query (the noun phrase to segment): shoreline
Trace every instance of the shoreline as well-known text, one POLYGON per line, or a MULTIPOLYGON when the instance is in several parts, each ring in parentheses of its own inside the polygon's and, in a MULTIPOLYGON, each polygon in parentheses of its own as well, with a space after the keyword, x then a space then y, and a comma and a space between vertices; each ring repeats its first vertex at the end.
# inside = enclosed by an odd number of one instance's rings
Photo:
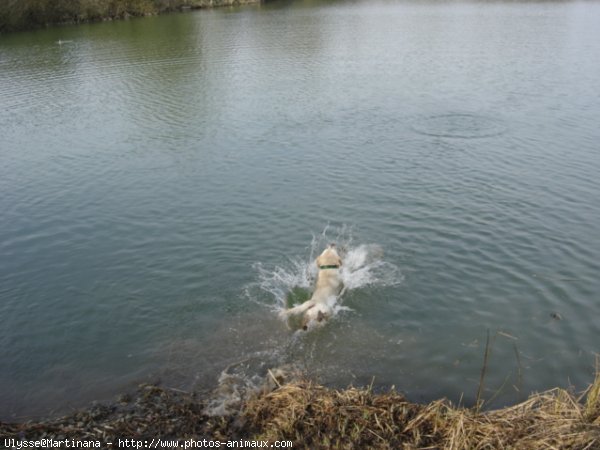
POLYGON ((272 379, 258 392, 252 394, 226 415, 207 415, 208 399, 196 393, 147 384, 140 385, 134 394, 121 396, 114 404, 96 405, 61 418, 21 423, 0 423, 0 444, 17 446, 19 441, 51 440, 55 443, 66 440, 85 442, 95 448, 114 448, 123 447, 125 438, 136 442, 156 440, 178 442, 180 446, 220 441, 220 446, 227 446, 226 441, 286 441, 289 448, 442 448, 446 449, 511 448, 538 448, 577 449, 600 448, 600 372, 589 388, 579 395, 559 388, 531 395, 528 400, 509 407, 487 411, 453 405, 443 398, 426 404, 412 403, 395 390, 377 394, 369 388, 349 388, 340 390, 324 387, 306 379, 291 380, 288 384, 282 377, 271 374, 272 379))
POLYGON ((51 0, 43 0, 36 2, 32 0, 7 0, 0 3, 0 35, 13 32, 28 31, 59 26, 65 26, 150 16, 174 12, 183 12, 201 9, 256 4, 260 4, 263 0, 171 0, 167 1, 157 0, 86 0, 56 7, 51 6, 51 0))

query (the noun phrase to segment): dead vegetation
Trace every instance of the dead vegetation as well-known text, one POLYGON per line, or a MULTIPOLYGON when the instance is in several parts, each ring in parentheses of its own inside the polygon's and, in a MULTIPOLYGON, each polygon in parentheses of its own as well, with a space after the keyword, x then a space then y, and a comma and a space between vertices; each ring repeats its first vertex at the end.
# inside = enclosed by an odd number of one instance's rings
POLYGON ((10 424, 0 423, 0 436, 20 439, 51 438, 96 439, 104 441, 119 438, 149 439, 154 438, 189 439, 249 439, 292 440, 295 448, 386 449, 600 449, 600 373, 593 384, 580 396, 559 388, 530 396, 528 400, 514 406, 480 413, 476 408, 455 407, 443 399, 423 405, 412 403, 396 391, 378 395, 368 388, 330 389, 305 380, 275 386, 274 390, 262 391, 247 399, 238 412, 226 417, 208 417, 204 411, 204 402, 190 393, 148 385, 142 385, 135 396, 122 398, 113 406, 99 406, 63 418, 33 423, 10 424))
POLYGON ((270 393, 253 398, 245 405, 244 415, 259 437, 272 440, 291 439, 297 446, 309 448, 331 448, 480 449, 600 449, 600 374, 592 386, 579 397, 563 389, 556 389, 533 395, 526 401, 511 407, 481 413, 472 408, 458 408, 443 400, 423 405, 411 403, 398 393, 374 394, 368 389, 331 390, 308 382, 286 385, 270 393))

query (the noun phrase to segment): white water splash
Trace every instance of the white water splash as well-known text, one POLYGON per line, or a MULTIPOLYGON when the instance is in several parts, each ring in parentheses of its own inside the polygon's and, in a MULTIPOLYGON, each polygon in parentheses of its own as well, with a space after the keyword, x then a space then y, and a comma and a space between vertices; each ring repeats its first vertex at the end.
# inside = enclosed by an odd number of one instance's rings
MULTIPOLYGON (((335 243, 343 262, 340 272, 344 287, 339 296, 331 298, 334 318, 340 311, 351 310, 343 305, 343 296, 354 290, 398 285, 404 280, 398 267, 384 260, 384 253, 381 246, 374 244, 354 244, 351 229, 344 227, 334 230, 327 227, 320 235, 313 236, 306 256, 295 256, 280 264, 270 266, 260 263, 254 265, 257 275, 257 281, 246 286, 246 296, 253 301, 269 307, 276 315, 294 305, 303 302, 311 297, 318 270, 315 259, 326 247, 329 243, 335 243)), ((241 361, 230 365, 220 374, 217 387, 214 391, 204 411, 209 415, 226 415, 239 409, 243 401, 247 396, 260 390, 275 388, 274 378, 290 379, 302 372, 295 359, 293 365, 286 361, 286 349, 284 345, 275 349, 250 354, 241 361)), ((302 336, 307 335, 296 332, 290 337, 288 344, 303 346, 302 336)))
POLYGON ((204 411, 208 416, 226 416, 240 409, 242 401, 249 393, 258 391, 258 385, 252 378, 241 375, 228 373, 225 369, 221 373, 218 379, 218 387, 213 391, 204 411))
POLYGON ((257 262, 254 267, 258 274, 258 281, 254 283, 246 290, 246 294, 253 300, 270 307, 274 312, 279 313, 292 306, 289 300, 291 293, 300 290, 307 298, 292 295, 291 300, 293 304, 298 304, 310 298, 318 270, 314 260, 329 243, 335 243, 343 262, 340 272, 344 287, 337 299, 337 303, 334 308, 334 314, 340 311, 350 309, 342 305, 343 296, 350 291, 370 287, 380 287, 400 284, 404 279, 398 267, 391 263, 384 261, 384 253, 381 246, 374 244, 366 244, 354 245, 351 228, 343 227, 335 232, 335 238, 328 237, 328 233, 332 234, 328 226, 320 235, 313 236, 309 249, 309 257, 295 257, 280 265, 268 266, 257 262))
POLYGON ((258 353, 237 363, 232 364, 223 370, 219 376, 217 386, 212 392, 204 409, 204 413, 210 416, 227 416, 239 410, 244 400, 250 396, 259 392, 270 392, 281 384, 300 378, 302 372, 295 364, 275 365, 269 367, 267 361, 263 361, 258 353), (251 364, 254 357, 256 362, 260 362, 259 366, 251 364))

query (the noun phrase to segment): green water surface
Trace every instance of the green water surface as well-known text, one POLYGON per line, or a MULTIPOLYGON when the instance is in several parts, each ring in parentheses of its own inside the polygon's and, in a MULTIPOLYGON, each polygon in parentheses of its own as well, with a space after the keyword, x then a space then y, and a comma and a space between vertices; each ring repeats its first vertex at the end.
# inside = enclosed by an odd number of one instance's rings
POLYGON ((471 403, 477 390, 487 330, 494 336, 484 395, 488 399, 502 387, 495 404, 515 403, 533 390, 572 385, 581 390, 591 380, 600 331, 600 126, 600 2, 299 1, 168 15, 133 20, 48 29, 0 36, 0 420, 55 413, 114 396, 148 379, 187 389, 212 388, 224 367, 249 358, 262 368, 294 361, 323 383, 338 386, 371 383, 383 388, 395 385, 415 401, 445 397, 471 403), (275 304, 269 293, 255 288, 257 263, 272 268, 297 258, 309 260, 312 237, 328 226, 352 228, 353 243, 381 245, 385 260, 399 268, 404 282, 394 286, 369 285, 347 292, 344 311, 317 333, 295 338, 269 305, 275 304))

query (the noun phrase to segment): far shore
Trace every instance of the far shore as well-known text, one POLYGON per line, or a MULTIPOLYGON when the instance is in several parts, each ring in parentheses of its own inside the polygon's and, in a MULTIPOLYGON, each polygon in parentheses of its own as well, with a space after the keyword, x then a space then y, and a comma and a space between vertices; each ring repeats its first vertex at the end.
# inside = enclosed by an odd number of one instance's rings
POLYGON ((3 0, 0 4, 0 33, 28 30, 53 26, 104 21, 154 15, 171 12, 226 6, 234 6, 246 4, 259 4, 262 0, 89 0, 67 1, 43 0, 3 0))

